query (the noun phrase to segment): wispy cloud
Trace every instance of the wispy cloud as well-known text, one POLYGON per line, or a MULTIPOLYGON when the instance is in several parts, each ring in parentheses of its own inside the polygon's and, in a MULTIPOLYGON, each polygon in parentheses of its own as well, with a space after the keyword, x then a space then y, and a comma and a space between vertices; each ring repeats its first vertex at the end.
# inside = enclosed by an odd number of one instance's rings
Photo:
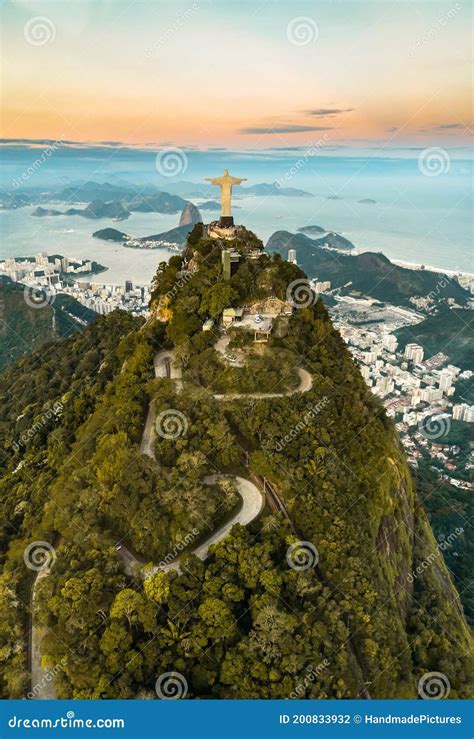
POLYGON ((281 125, 273 127, 263 126, 248 127, 240 129, 238 133, 245 134, 262 134, 266 135, 279 134, 286 134, 317 131, 333 130, 333 127, 327 127, 293 124, 289 124, 287 125, 281 125))
POLYGON ((328 116, 329 117, 337 115, 344 113, 352 112, 355 108, 348 108, 344 109, 336 108, 320 108, 316 109, 311 109, 303 111, 308 115, 319 117, 324 117, 328 116))
POLYGON ((442 130, 453 129, 462 129, 464 128, 463 124, 459 123, 448 123, 444 124, 441 124, 434 126, 434 129, 442 130))

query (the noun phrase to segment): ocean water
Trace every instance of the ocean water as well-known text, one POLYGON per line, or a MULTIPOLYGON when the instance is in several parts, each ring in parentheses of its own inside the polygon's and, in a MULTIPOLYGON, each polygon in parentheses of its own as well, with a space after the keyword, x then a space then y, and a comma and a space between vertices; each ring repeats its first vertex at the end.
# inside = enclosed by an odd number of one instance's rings
MULTIPOLYGON (((120 184, 151 185, 186 197, 196 183, 204 183, 204 177, 218 174, 227 166, 233 174, 247 178, 246 186, 264 182, 279 182, 285 187, 299 188, 312 193, 313 197, 265 197, 243 196, 243 187, 234 188, 234 219, 254 231, 265 243, 275 230, 296 231, 299 227, 315 224, 345 235, 359 251, 380 251, 391 259, 462 272, 474 272, 473 246, 472 161, 452 159, 438 176, 427 176, 421 171, 416 152, 409 158, 390 156, 302 156, 299 151, 284 153, 209 151, 187 151, 187 170, 169 178, 160 177, 155 166, 155 152, 118 149, 112 158, 102 151, 65 149, 56 152, 27 183, 26 187, 58 187, 58 182, 67 183, 91 180, 120 184), (375 200, 373 204, 358 202, 367 198, 375 200)), ((34 207, 28 206, 20 209, 0 212, 0 259, 10 256, 31 255, 41 251, 97 260, 109 269, 103 276, 104 281, 118 284, 127 279, 140 283, 149 283, 159 263, 171 255, 167 250, 140 251, 92 238, 93 231, 112 226, 135 236, 144 236, 165 231, 178 225, 179 215, 133 213, 127 221, 114 222, 110 219, 90 220, 77 216, 35 218, 30 215, 34 207)), ((38 153, 38 149, 8 147, 3 153, 3 166, 0 179, 9 191, 12 182, 38 153)), ((218 188, 210 187, 206 199, 219 199, 218 188)), ((207 221, 215 219, 219 213, 204 211, 203 218, 207 221)), ((66 209, 65 204, 55 205, 57 209, 66 209)), ((202 199, 191 198, 198 206, 202 199)))
MULTIPOLYGON (((31 256, 41 252, 94 260, 107 267, 107 271, 97 276, 97 281, 109 284, 120 284, 129 279, 136 284, 149 284, 160 262, 169 260, 170 253, 167 249, 145 250, 137 250, 123 247, 119 244, 94 238, 91 233, 103 228, 112 227, 134 236, 144 236, 158 233, 176 227, 178 216, 134 213, 127 221, 114 222, 109 218, 91 220, 78 216, 58 216, 37 218, 30 215, 34 208, 30 206, 21 209, 0 211, 0 260, 8 257, 31 256)), ((55 209, 61 209, 69 206, 54 204, 55 209)))

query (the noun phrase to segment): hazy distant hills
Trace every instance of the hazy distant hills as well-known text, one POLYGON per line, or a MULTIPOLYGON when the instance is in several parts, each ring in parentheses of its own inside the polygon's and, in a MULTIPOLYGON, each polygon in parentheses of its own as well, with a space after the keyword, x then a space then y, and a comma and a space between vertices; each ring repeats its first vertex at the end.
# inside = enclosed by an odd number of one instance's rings
MULTIPOLYGON (((38 307, 33 307, 25 301, 25 289, 23 285, 11 282, 8 278, 0 277, 0 303, 3 307, 2 321, 0 325, 0 372, 18 358, 39 348, 50 341, 76 333, 97 317, 97 313, 82 305, 70 296, 63 294, 54 295, 50 303, 45 299, 45 305, 39 298, 38 307)), ((29 302, 34 305, 34 297, 29 302)))
POLYGON ((318 225, 308 225, 297 229, 298 232, 303 233, 308 235, 317 234, 327 233, 326 229, 318 225))
POLYGON ((61 211, 54 209, 45 209, 39 205, 30 215, 38 217, 67 215, 65 216, 77 215, 92 219, 99 218, 112 218, 122 220, 127 219, 132 212, 136 212, 173 214, 181 211, 187 206, 192 206, 193 204, 176 195, 162 192, 156 194, 146 195, 137 195, 131 198, 120 201, 113 201, 95 200, 89 203, 84 209, 70 208, 65 211, 61 211))
POLYGON ((283 230, 274 232, 267 243, 266 248, 271 251, 277 251, 283 254, 289 249, 295 249, 296 251, 303 250, 316 246, 321 247, 326 245, 333 249, 346 250, 350 251, 355 248, 353 243, 344 237, 334 232, 317 231, 313 230, 321 228, 317 226, 303 227, 305 230, 312 229, 311 233, 325 233, 324 236, 316 239, 310 238, 303 233, 298 233, 294 234, 283 230))
MULTIPOLYGON (((100 229, 92 234, 97 239, 122 243, 127 246, 131 246, 127 242, 131 241, 140 243, 151 242, 166 242, 178 246, 183 246, 186 242, 187 237, 193 227, 193 224, 185 224, 161 233, 137 238, 129 235, 117 229, 111 228, 100 229)), ((136 248, 140 248, 138 245, 136 248)))
POLYGON ((181 213, 178 226, 167 231, 152 235, 138 238, 131 236, 124 232, 110 227, 96 231, 92 235, 96 238, 119 243, 136 248, 141 248, 135 244, 145 244, 145 242, 165 242, 169 244, 173 244, 179 247, 184 245, 190 232, 195 224, 202 223, 202 217, 200 211, 194 204, 184 201, 185 203, 181 213), (129 240, 135 243, 128 244, 129 240))
POLYGON ((287 188, 281 187, 278 183, 274 182, 275 183, 262 183, 242 188, 243 194, 252 194, 258 196, 274 196, 297 197, 314 197, 314 195, 306 191, 293 188, 287 188))
POLYGON ((108 217, 123 220, 127 219, 130 215, 130 211, 125 208, 120 202, 105 202, 101 200, 91 202, 85 209, 70 208, 65 211, 61 211, 54 209, 45 209, 39 205, 30 215, 36 217, 61 216, 67 216, 78 215, 87 218, 92 219, 108 217))
MULTIPOLYGON (((202 203, 198 206, 200 210, 211 211, 217 211, 221 210, 221 204, 217 201, 213 200, 209 200, 202 203)), ((234 210, 236 206, 233 206, 234 210)))
POLYGON ((394 264, 381 253, 366 252, 356 256, 348 255, 321 248, 321 243, 328 240, 326 236, 321 239, 311 239, 301 233, 293 234, 279 230, 272 235, 266 245, 267 251, 280 253, 283 258, 287 258, 288 249, 295 249, 298 265, 311 277, 315 277, 323 281, 331 280, 332 288, 344 288, 344 293, 357 293, 370 296, 383 302, 413 307, 409 300, 413 296, 427 296, 431 294, 442 302, 451 297, 460 305, 465 305, 470 295, 458 282, 444 275, 425 270, 415 270, 404 268, 394 264))

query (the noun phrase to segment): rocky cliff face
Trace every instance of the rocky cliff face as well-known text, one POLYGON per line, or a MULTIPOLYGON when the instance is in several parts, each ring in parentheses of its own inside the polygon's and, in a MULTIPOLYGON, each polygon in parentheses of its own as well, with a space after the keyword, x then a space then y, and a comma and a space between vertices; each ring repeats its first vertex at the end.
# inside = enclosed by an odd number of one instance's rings
POLYGON ((202 222, 203 220, 199 210, 193 203, 187 203, 183 209, 180 218, 179 222, 179 226, 189 225, 190 224, 194 225, 194 224, 202 222))

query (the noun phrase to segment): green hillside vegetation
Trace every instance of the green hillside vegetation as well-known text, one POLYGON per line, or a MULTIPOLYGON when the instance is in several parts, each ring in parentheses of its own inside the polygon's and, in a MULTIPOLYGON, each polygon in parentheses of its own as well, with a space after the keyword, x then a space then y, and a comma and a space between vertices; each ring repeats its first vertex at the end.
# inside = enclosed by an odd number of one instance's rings
POLYGON ((388 302, 397 305, 414 307, 408 299, 414 296, 432 296, 435 302, 441 302, 451 297, 463 306, 469 298, 468 292, 460 286, 458 282, 443 275, 425 270, 413 270, 397 266, 381 253, 366 252, 356 256, 346 255, 319 248, 317 240, 307 237, 302 233, 294 234, 284 231, 277 231, 270 238, 266 246, 267 251, 278 253, 286 258, 289 248, 295 249, 298 263, 310 278, 315 277, 322 281, 331 281, 332 288, 342 287, 351 283, 343 292, 358 292, 384 302, 388 302))
MULTIPOLYGON (((204 367, 215 362, 212 332, 202 333, 202 321, 230 304, 234 306, 272 294, 284 299, 289 282, 305 277, 297 266, 263 254, 256 260, 243 259, 229 283, 222 283, 220 245, 201 236, 197 226, 190 235, 186 252, 159 266, 153 285, 152 307, 158 313, 166 303, 169 319, 145 323, 118 311, 98 320, 78 336, 52 346, 48 364, 33 356, 22 359, 0 379, 1 404, 7 420, 1 431, 7 473, 1 486, 4 572, 0 586, 6 605, 0 620, 1 649, 9 665, 3 672, 3 697, 23 697, 28 680, 23 641, 28 623, 28 605, 32 574, 23 564, 24 547, 34 539, 54 543, 57 557, 51 572, 38 586, 38 600, 47 634, 42 642, 43 664, 58 667, 55 683, 58 698, 135 698, 146 694, 153 698, 156 678, 166 671, 180 671, 188 682, 190 698, 289 698, 303 681, 309 667, 325 664, 316 681, 306 681, 300 698, 414 698, 419 678, 428 671, 438 670, 449 676, 452 698, 469 696, 471 637, 450 575, 442 559, 411 582, 409 574, 436 550, 434 537, 414 488, 396 434, 379 401, 370 394, 320 300, 293 313, 286 338, 272 338, 269 348, 311 372, 315 381, 310 392, 285 397, 218 402, 204 367), (193 531, 225 519, 236 504, 233 487, 205 486, 204 478, 215 471, 263 475, 273 482, 286 502, 291 521, 267 508, 247 529, 236 525, 203 562, 190 553, 181 557, 181 572, 157 572, 146 579, 127 575, 113 544, 122 537, 147 562, 157 563, 193 531), (140 441, 150 398, 158 412, 174 409, 186 418, 187 432, 172 440, 156 436, 156 462, 140 453, 140 441), (174 348, 183 370, 184 390, 180 393, 172 380, 153 379, 153 355, 162 348, 174 348), (313 544, 319 552, 318 566, 298 571, 287 564, 287 549, 300 540, 313 544), (65 406, 60 416, 44 424, 25 445, 14 444, 22 428, 29 428, 55 400, 65 406), (198 269, 190 278, 182 279, 183 261, 192 258, 198 269)), ((250 232, 234 245, 243 252, 258 241, 250 232)))
POLYGON ((0 285, 0 372, 17 359, 27 353, 38 349, 47 343, 61 337, 67 337, 79 331, 97 317, 97 313, 82 305, 71 296, 59 294, 54 296, 54 300, 49 305, 44 294, 44 301, 39 294, 37 299, 39 307, 34 306, 34 296, 29 305, 25 299, 25 286, 2 279, 0 285))
POLYGON ((467 619, 472 627, 474 623, 474 594, 472 590, 472 574, 474 567, 473 497, 472 492, 460 489, 446 482, 442 482, 431 468, 428 460, 422 460, 418 469, 415 474, 418 491, 429 516, 435 536, 441 547, 442 555, 453 576, 456 585, 460 593, 467 619))
POLYGON ((395 332, 402 349, 407 343, 414 342, 420 344, 424 349, 426 359, 440 352, 446 353, 451 363, 463 369, 471 369, 474 364, 474 323, 473 310, 450 309, 444 306, 437 314, 414 326, 404 327, 395 332))

